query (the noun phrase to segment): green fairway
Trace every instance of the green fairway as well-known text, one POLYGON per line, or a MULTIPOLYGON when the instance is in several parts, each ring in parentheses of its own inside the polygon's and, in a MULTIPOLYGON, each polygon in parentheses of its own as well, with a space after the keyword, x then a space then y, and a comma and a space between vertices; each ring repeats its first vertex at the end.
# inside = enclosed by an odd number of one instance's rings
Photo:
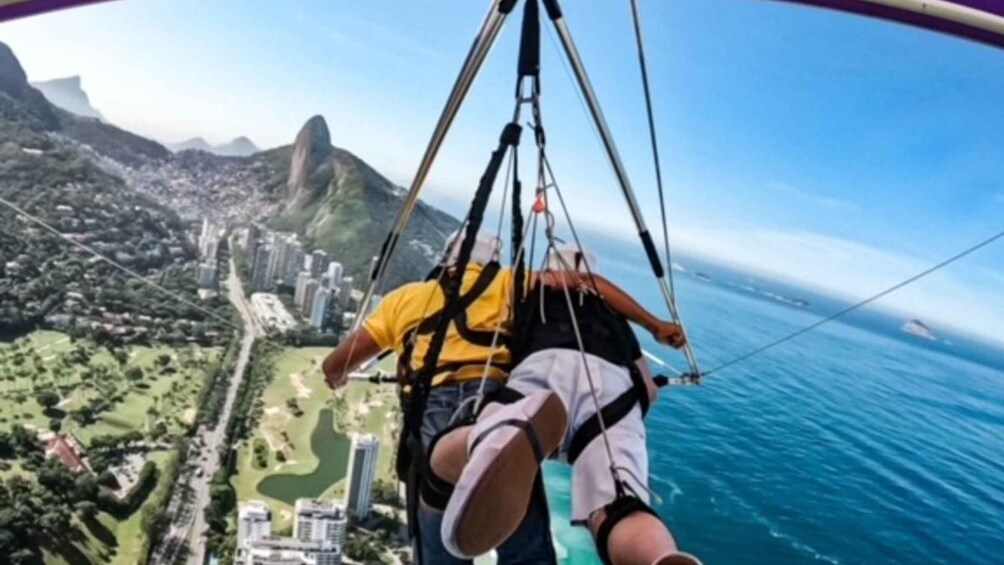
POLYGON ((351 439, 334 430, 333 410, 326 408, 320 411, 318 422, 311 436, 311 450, 319 462, 313 472, 305 475, 286 473, 269 475, 258 484, 257 489, 262 495, 293 505, 298 498, 314 498, 320 496, 330 487, 346 476, 351 444, 351 439))
POLYGON ((392 456, 400 419, 395 387, 354 380, 334 394, 326 385, 318 367, 330 348, 308 348, 287 348, 276 360, 276 373, 261 397, 263 414, 252 437, 238 445, 238 467, 232 481, 240 501, 259 499, 270 504, 277 529, 290 526, 293 504, 298 497, 340 498, 344 493, 351 432, 374 433, 381 441, 377 479, 390 479, 392 475, 392 456), (252 444, 267 445, 267 463, 264 468, 256 468, 252 444), (290 404, 299 408, 300 416, 290 404))
POLYGON ((205 369, 221 355, 218 348, 151 346, 131 346, 120 351, 121 358, 117 360, 111 351, 86 340, 73 340, 60 332, 38 331, 9 344, 0 344, 0 432, 18 424, 45 429, 53 416, 62 417, 65 431, 71 431, 85 444, 98 435, 119 435, 132 431, 146 432, 159 421, 164 423, 170 436, 181 433, 195 417, 195 401, 205 381, 205 369), (94 422, 82 425, 65 416, 76 409, 107 400, 109 405, 98 411, 94 422), (60 397, 54 411, 46 411, 35 399, 41 391, 54 392, 60 397), (126 378, 130 369, 142 371, 139 379, 126 378), (157 361, 166 355, 170 360, 166 367, 157 361), (85 359, 76 358, 82 351, 85 359))

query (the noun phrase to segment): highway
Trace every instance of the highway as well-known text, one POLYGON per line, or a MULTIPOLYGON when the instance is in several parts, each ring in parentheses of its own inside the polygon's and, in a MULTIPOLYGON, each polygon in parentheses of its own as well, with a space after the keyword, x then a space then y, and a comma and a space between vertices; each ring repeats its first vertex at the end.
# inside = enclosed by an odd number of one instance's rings
POLYGON ((241 345, 222 410, 215 426, 201 428, 191 442, 186 463, 180 474, 168 506, 172 522, 160 545, 156 547, 151 557, 151 563, 158 565, 170 565, 184 561, 191 565, 203 565, 205 558, 205 529, 204 510, 209 502, 210 480, 221 464, 219 455, 240 383, 245 374, 254 339, 265 333, 252 314, 250 305, 246 299, 234 262, 231 258, 228 278, 226 282, 229 300, 239 312, 244 328, 241 345))

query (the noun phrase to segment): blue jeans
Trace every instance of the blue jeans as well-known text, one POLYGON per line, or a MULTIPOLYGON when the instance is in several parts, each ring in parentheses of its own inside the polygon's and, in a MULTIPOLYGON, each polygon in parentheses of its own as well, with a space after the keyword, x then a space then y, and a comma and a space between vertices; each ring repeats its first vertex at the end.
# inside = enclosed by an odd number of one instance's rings
MULTIPOLYGON (((497 549, 498 565, 553 565, 557 563, 550 531, 550 517, 542 480, 539 474, 527 513, 523 521, 514 534, 497 549)), ((467 382, 436 387, 429 392, 421 432, 423 443, 426 447, 436 434, 447 426, 461 402, 476 395, 481 381, 467 382)), ((468 565, 474 562, 456 558, 445 549, 441 535, 442 513, 426 508, 419 508, 419 520, 423 565, 468 565)), ((486 392, 491 392, 501 387, 501 383, 493 380, 486 383, 486 392)))

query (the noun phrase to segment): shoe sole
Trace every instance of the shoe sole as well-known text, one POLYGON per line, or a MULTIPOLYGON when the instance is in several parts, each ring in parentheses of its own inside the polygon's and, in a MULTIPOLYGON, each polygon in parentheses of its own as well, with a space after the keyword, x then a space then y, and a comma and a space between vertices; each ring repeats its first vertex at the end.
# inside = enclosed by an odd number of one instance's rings
MULTIPOLYGON (((508 433, 510 437, 494 456, 492 461, 470 490, 457 516, 452 545, 461 555, 471 557, 483 554, 499 546, 514 533, 525 516, 539 468, 534 451, 524 431, 511 427, 491 433, 508 433)), ((524 408, 545 457, 554 452, 565 433, 567 425, 567 416, 564 405, 556 394, 550 393, 536 406, 531 405, 524 408)), ((475 452, 471 460, 478 458, 475 452)))

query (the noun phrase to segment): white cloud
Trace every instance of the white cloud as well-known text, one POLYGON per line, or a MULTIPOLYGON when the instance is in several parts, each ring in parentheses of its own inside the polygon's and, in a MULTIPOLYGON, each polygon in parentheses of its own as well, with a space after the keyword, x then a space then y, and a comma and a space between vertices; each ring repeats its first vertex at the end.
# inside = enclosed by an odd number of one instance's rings
MULTIPOLYGON (((673 230, 674 239, 682 250, 751 271, 779 278, 852 300, 859 300, 875 294, 931 267, 938 261, 897 254, 856 242, 806 231, 790 231, 750 227, 746 229, 678 228, 673 230)), ((1004 334, 1004 293, 999 292, 1004 273, 982 269, 982 273, 973 273, 961 262, 949 266, 881 299, 876 306, 929 320, 967 332, 981 335, 999 342, 1004 334)))
POLYGON ((856 203, 843 200, 829 196, 815 193, 800 189, 783 182, 771 181, 766 184, 767 188, 773 191, 778 192, 803 201, 813 203, 833 210, 852 211, 861 209, 856 203))

